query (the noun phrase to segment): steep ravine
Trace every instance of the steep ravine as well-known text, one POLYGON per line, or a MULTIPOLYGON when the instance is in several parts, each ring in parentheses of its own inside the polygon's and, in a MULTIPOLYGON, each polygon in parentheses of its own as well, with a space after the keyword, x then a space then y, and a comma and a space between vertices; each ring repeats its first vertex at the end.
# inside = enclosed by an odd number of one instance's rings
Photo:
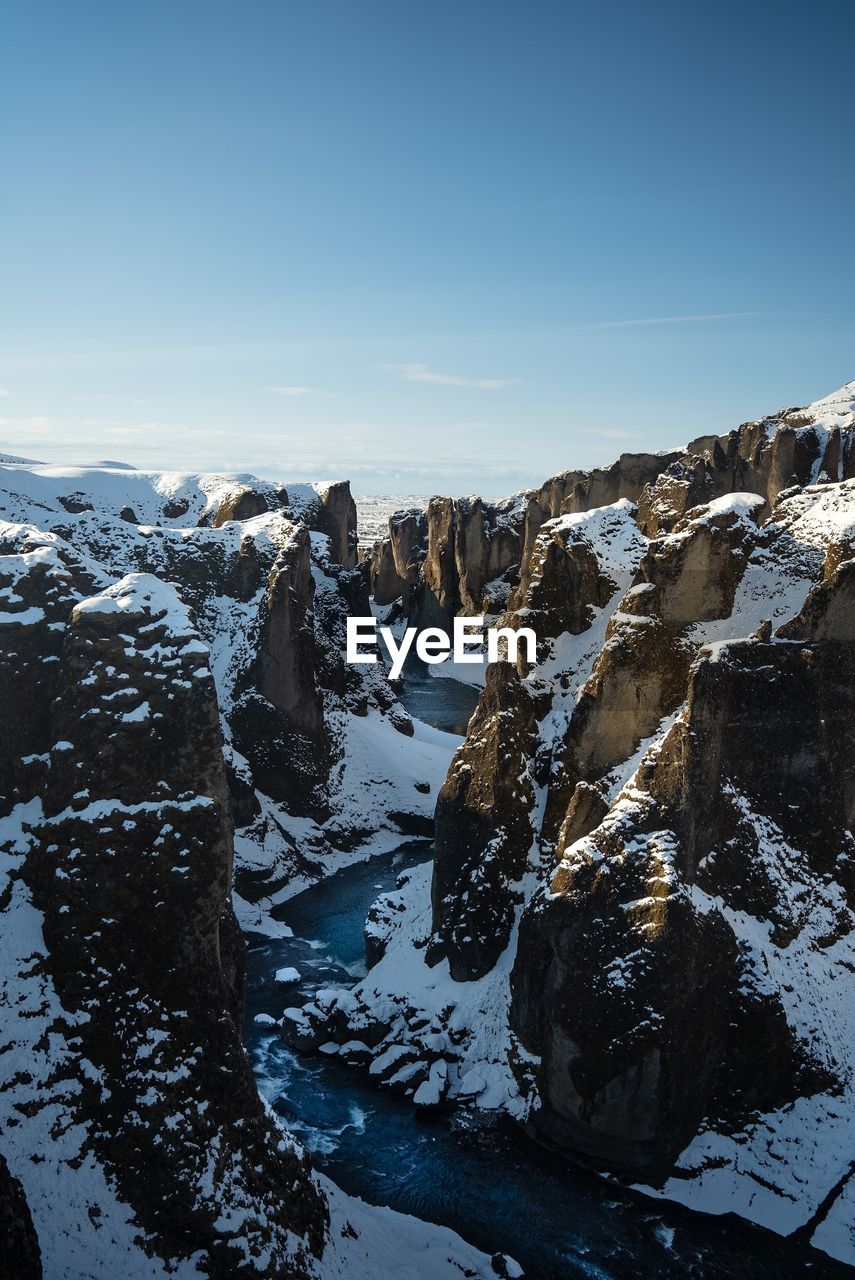
MULTIPOLYGON (((351 986, 365 970, 364 922, 373 902, 433 856, 430 843, 411 842, 337 873, 286 902, 274 914, 294 931, 292 938, 254 940, 248 955, 247 1032, 260 1090, 310 1153, 314 1164, 350 1193, 449 1226, 486 1252, 508 1254, 520 1262, 530 1280, 571 1280, 576 1277, 654 1280, 692 1276, 700 1280, 788 1280, 810 1274, 820 1280, 843 1280, 849 1270, 810 1248, 787 1241, 732 1217, 710 1218, 670 1205, 657 1205, 534 1144, 500 1113, 476 1112, 463 1108, 417 1113, 409 1100, 382 1088, 335 1056, 284 1042, 278 1023, 288 1006, 300 1006, 328 986, 351 986), (300 977, 277 983, 276 973, 291 969, 300 977)), ((441 727, 459 716, 462 702, 474 696, 456 681, 418 676, 401 700, 441 727)), ((354 1061, 361 1051, 355 1042, 350 1055, 354 1061)))
MULTIPOLYGON (((855 839, 853 833, 855 574, 855 387, 855 382, 801 410, 787 409, 716 439, 697 441, 643 486, 628 456, 587 485, 559 483, 539 522, 521 500, 488 510, 470 502, 428 504, 419 577, 386 616, 419 618, 422 603, 433 598, 450 614, 468 610, 494 536, 526 510, 521 562, 483 585, 482 608, 509 626, 531 625, 538 639, 537 658, 489 670, 482 699, 437 797, 433 872, 420 867, 371 911, 368 974, 348 987, 322 989, 292 1021, 300 1045, 326 1049, 423 1108, 454 1101, 505 1113, 555 1148, 645 1188, 648 1194, 712 1214, 734 1213, 792 1240, 796 1232, 835 1258, 855 1264, 855 1220, 849 1174, 855 1129, 855 839)), ((413 521, 390 520, 391 545, 413 521)))

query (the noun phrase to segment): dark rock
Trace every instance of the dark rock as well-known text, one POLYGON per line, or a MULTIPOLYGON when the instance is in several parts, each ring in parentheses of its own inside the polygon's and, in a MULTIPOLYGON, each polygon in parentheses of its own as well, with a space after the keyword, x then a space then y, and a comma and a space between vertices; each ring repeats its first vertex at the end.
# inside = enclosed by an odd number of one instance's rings
POLYGON ((532 1122, 549 1139, 612 1168, 656 1178, 666 1169, 707 1115, 738 1125, 755 1106, 769 1111, 829 1085, 829 1076, 790 1026, 781 1000, 746 969, 737 939, 719 909, 699 909, 688 889, 694 883, 733 910, 771 919, 783 944, 802 927, 779 871, 762 861, 755 821, 745 820, 746 807, 776 825, 787 845, 791 872, 821 894, 830 877, 849 884, 855 851, 844 831, 851 818, 851 778, 854 759, 855 661, 850 646, 746 641, 703 657, 693 672, 687 710, 636 777, 636 802, 604 820, 591 837, 575 846, 554 874, 548 896, 538 896, 524 914, 513 978, 512 1024, 528 1050, 543 1057, 536 1079, 542 1106, 532 1122))
POLYGON ((0 1154, 0 1275, 11 1280, 41 1280, 43 1274, 39 1245, 25 1196, 20 1183, 11 1176, 5 1161, 0 1154))
POLYGON ((510 664, 499 663, 488 666, 485 688, 469 726, 466 740, 456 754, 436 804, 436 853, 432 881, 433 957, 448 956, 452 978, 463 981, 479 977, 489 971, 507 944, 519 893, 514 887, 526 870, 532 839, 530 816, 534 805, 534 793, 526 764, 533 753, 535 716, 527 690, 510 664))
POLYGON ((167 500, 163 505, 162 514, 165 519, 179 519, 190 511, 190 503, 188 499, 184 498, 173 498, 167 500))
POLYGON ((399 810, 389 811, 389 817, 403 834, 428 838, 434 835, 435 826, 432 818, 419 814, 399 810))
MULTIPOLYGON (((44 817, 34 816, 21 875, 43 917, 45 980, 52 982, 69 1020, 54 1024, 52 1035, 66 1038, 63 1080, 42 1082, 39 1106, 56 1099, 88 1133, 87 1143, 144 1230, 152 1252, 169 1261, 202 1252, 212 1276, 243 1276, 247 1220, 241 1217, 240 1238, 224 1223, 223 1182, 209 1176, 211 1151, 227 1166, 230 1208, 236 1194, 253 1208, 253 1248, 266 1249, 296 1276, 305 1275, 322 1249, 328 1213, 304 1158, 288 1145, 260 1102, 241 1038, 243 943, 231 910, 232 816, 214 684, 189 614, 171 588, 146 575, 134 575, 93 600, 59 602, 67 618, 51 705, 26 731, 49 763, 41 791, 44 817)), ((43 567, 32 584, 47 598, 54 587, 43 567)), ((24 741, 14 729, 19 754, 24 741)))
POLYGON ((357 561, 357 519, 356 506, 351 494, 349 481, 339 481, 324 486, 321 491, 317 525, 311 525, 330 538, 332 557, 347 569, 355 568, 357 561))
POLYGON ((271 508, 266 493, 247 487, 234 489, 224 496, 210 521, 211 527, 218 528, 229 521, 244 521, 263 514, 271 508))
POLYGON ((74 494, 66 496, 60 496, 58 500, 60 504, 65 510, 71 514, 79 514, 91 511, 94 509, 91 502, 84 498, 83 494, 74 494))

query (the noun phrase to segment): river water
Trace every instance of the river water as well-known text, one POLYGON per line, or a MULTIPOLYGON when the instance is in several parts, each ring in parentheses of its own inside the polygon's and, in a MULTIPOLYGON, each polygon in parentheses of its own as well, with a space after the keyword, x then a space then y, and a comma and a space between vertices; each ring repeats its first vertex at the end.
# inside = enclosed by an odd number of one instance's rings
MULTIPOLYGON (((372 1086, 364 1073, 319 1054, 296 1052, 285 1044, 275 1027, 254 1022, 257 1013, 279 1017, 286 1006, 304 1003, 320 986, 352 984, 364 973, 363 927, 369 907, 379 894, 393 888, 400 871, 433 856, 429 841, 403 841, 398 849, 344 869, 286 902, 275 914, 294 931, 292 939, 256 941, 248 955, 247 1034, 260 1089, 313 1158, 314 1163, 349 1193, 451 1227, 488 1253, 503 1252, 517 1259, 531 1280, 569 1280, 589 1276, 605 1280, 779 1280, 843 1280, 851 1270, 736 1219, 707 1217, 634 1194, 536 1146, 500 1117, 465 1110, 417 1113, 409 1101, 372 1086), (275 972, 288 966, 300 972, 300 982, 287 989, 273 981, 275 972)), ((454 681, 409 671, 402 700, 411 713, 441 728, 462 733, 478 692, 454 681)))

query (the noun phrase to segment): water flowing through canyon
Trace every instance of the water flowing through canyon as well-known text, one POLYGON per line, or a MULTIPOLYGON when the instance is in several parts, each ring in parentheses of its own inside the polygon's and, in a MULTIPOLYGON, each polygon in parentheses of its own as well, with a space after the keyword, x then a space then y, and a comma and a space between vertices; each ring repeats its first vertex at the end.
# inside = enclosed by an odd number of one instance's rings
MULTIPOLYGON (((365 971, 363 924, 373 900, 393 887, 401 871, 432 858, 430 841, 402 841, 399 848, 345 868, 289 900, 274 914, 293 931, 293 938, 254 941, 248 956, 247 1023, 258 1088, 311 1154, 315 1164, 351 1194, 450 1226, 487 1252, 503 1252, 518 1260, 530 1278, 553 1280, 587 1277, 641 1280, 691 1276, 704 1280, 769 1280, 809 1275, 837 1280, 847 1270, 824 1257, 732 1218, 711 1218, 651 1201, 528 1142, 510 1123, 490 1113, 463 1109, 419 1113, 409 1100, 373 1086, 365 1076, 332 1057, 290 1048, 274 1023, 286 1007, 304 1003, 323 987, 352 985, 365 971), (292 969, 293 983, 281 982, 282 971, 292 969)), ((446 731, 463 732, 478 692, 451 679, 431 677, 425 670, 409 670, 402 699, 410 712, 446 731)))

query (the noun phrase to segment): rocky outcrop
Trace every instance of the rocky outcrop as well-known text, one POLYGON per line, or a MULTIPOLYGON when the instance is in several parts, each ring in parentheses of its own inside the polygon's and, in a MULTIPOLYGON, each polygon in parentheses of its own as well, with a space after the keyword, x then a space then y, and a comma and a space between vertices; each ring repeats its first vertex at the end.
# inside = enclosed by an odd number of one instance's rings
POLYGON ((688 631, 697 623, 728 616, 758 532, 753 519, 762 501, 748 494, 740 499, 691 511, 669 538, 649 544, 631 588, 608 623, 603 646, 591 674, 580 690, 566 733, 554 752, 542 836, 549 843, 557 838, 558 853, 592 828, 584 826, 601 816, 601 804, 592 803, 591 785, 597 786, 615 766, 628 759, 685 698, 689 669, 698 645, 688 631), (581 782, 587 788, 574 804, 574 791, 581 782))
POLYGON ((824 1000, 819 974, 803 974, 796 1009, 774 980, 780 956, 799 939, 808 949, 827 948, 855 927, 855 850, 851 836, 855 667, 851 653, 828 641, 801 645, 748 640, 700 654, 683 716, 641 766, 632 791, 589 836, 568 850, 545 895, 537 896, 524 916, 513 980, 512 1023, 525 1047, 541 1059, 535 1073, 539 1104, 531 1115, 535 1129, 600 1163, 650 1178, 667 1169, 704 1121, 726 1127, 742 1126, 750 1112, 775 1110, 799 1097, 833 1088, 834 1048, 805 1014, 809 1005, 824 1000), (832 935, 816 936, 817 920, 798 905, 804 893, 814 895, 833 924, 832 935), (751 920, 769 921, 772 931, 768 948, 751 951, 751 920))
POLYGON ((680 455, 672 454, 624 454, 613 466, 586 471, 570 471, 550 479, 539 489, 499 503, 489 503, 479 498, 431 498, 425 515, 426 535, 417 538, 418 558, 405 558, 394 550, 402 540, 394 517, 390 521, 389 552, 384 539, 372 550, 371 584, 378 603, 386 603, 398 584, 389 571, 392 562, 402 584, 400 592, 412 625, 447 627, 457 613, 473 616, 486 612, 500 612, 507 603, 508 591, 497 593, 502 604, 497 611, 490 597, 490 586, 519 566, 529 577, 538 570, 529 564, 541 526, 557 516, 585 512, 623 500, 636 501, 647 484, 680 455))
POLYGON ((526 870, 531 844, 530 814, 535 798, 529 768, 535 745, 535 718, 533 702, 510 663, 488 666, 486 686, 469 727, 466 742, 457 753, 438 799, 435 818, 437 847, 432 886, 433 939, 430 954, 433 962, 447 956, 452 977, 460 981, 476 978, 489 971, 508 943, 516 905, 522 900, 517 887, 526 870), (467 911, 460 912, 460 894, 467 895, 467 911))
MULTIPOLYGON (((446 958, 455 980, 471 980, 487 974, 508 943, 515 908, 522 900, 519 886, 525 872, 538 866, 542 833, 534 817, 538 809, 534 790, 547 782, 550 765, 536 724, 549 709, 550 695, 536 667, 532 673, 521 651, 514 666, 506 661, 487 667, 485 688, 438 799, 436 814, 436 849, 432 892, 433 930, 429 959, 446 958)), ((548 664, 555 636, 584 634, 617 591, 617 572, 606 548, 615 540, 641 545, 641 539, 627 531, 632 509, 626 505, 604 511, 601 520, 585 521, 573 516, 548 521, 541 527, 522 579, 510 595, 511 610, 499 620, 502 627, 532 627, 538 639, 539 657, 548 664)), ((565 808, 573 787, 563 795, 565 808)), ((568 760, 561 761, 566 776, 568 760)))
POLYGON ((485 591, 489 584, 520 562, 522 547, 522 513, 514 499, 494 505, 477 498, 431 498, 424 513, 414 510, 398 512, 390 517, 388 537, 375 544, 369 557, 371 590, 378 605, 400 598, 411 625, 448 627, 458 612, 475 616, 485 611, 485 591))
MULTIPOLYGON (((692 512, 669 539, 650 544, 636 571, 635 583, 613 612, 590 676, 580 686, 564 733, 555 744, 539 741, 536 725, 550 705, 539 674, 501 664, 488 668, 486 688, 437 802, 433 891, 433 934, 429 957, 447 958, 452 978, 469 981, 488 972, 508 943, 514 908, 521 900, 518 886, 532 856, 536 867, 542 851, 563 850, 598 825, 608 810, 609 772, 629 757, 685 699, 691 663, 698 649, 688 630, 699 621, 728 616, 758 530, 752 519, 763 500, 749 496, 692 512), (541 824, 532 826, 536 782, 546 791, 541 824)), ((518 610, 502 619, 505 625, 534 625, 548 664, 551 636, 584 634, 617 590, 602 549, 602 565, 594 549, 597 541, 575 517, 563 517, 542 525, 524 576, 512 599, 518 610)), ((614 516, 630 519, 629 512, 618 508, 614 516)), ((609 527, 597 525, 604 543, 609 527)))
POLYGON ((533 628, 539 640, 557 636, 564 632, 577 634, 590 627, 593 607, 603 607, 614 593, 616 586, 602 570, 593 545, 589 539, 579 535, 577 527, 569 521, 550 520, 541 526, 530 555, 525 562, 520 580, 509 596, 509 612, 516 617, 503 620, 503 625, 527 625, 533 628))
POLYGON ((416 583, 427 552, 428 530, 427 520, 425 512, 417 507, 394 512, 389 519, 389 543, 395 570, 401 581, 410 586, 416 583))
MULTIPOLYGON (((210 527, 217 528, 230 521, 244 521, 263 514, 271 508, 272 504, 269 494, 259 489, 247 486, 227 490, 221 497, 215 510, 210 518, 210 527)), ((277 496, 279 506, 287 506, 288 499, 285 491, 281 490, 277 496)))
MULTIPOLYGON (((323 1248, 327 1209, 303 1156, 289 1144, 258 1098, 240 1032, 242 944, 231 913, 232 815, 216 696, 204 646, 175 590, 149 575, 130 575, 98 595, 79 596, 60 562, 51 571, 19 554, 0 567, 17 574, 16 595, 33 600, 4 629, 3 699, 22 650, 51 670, 51 700, 32 723, 7 726, 19 764, 4 814, 5 856, 16 870, 2 897, 3 929, 12 946, 32 910, 41 917, 44 954, 38 960, 38 981, 59 1003, 48 1038, 32 1057, 28 1079, 6 1080, 3 1130, 34 1211, 45 1222, 44 1176, 28 1185, 28 1141, 37 1141, 38 1123, 10 1122, 25 1097, 36 1118, 43 1109, 78 1139, 38 1154, 54 1162, 57 1196, 76 1202, 76 1163, 93 1158, 114 1183, 147 1238, 144 1248, 169 1261, 201 1254, 211 1276, 239 1276, 255 1270, 250 1258, 264 1251, 281 1274, 304 1275, 323 1248)), ((27 1011, 34 956, 20 970, 3 974, 18 997, 10 1006, 27 1011)), ((90 1216, 114 1211, 91 1190, 90 1216)), ((24 1034, 14 1018, 3 1030, 14 1039, 24 1034)))
POLYGON ((427 523, 425 512, 418 508, 397 510, 388 519, 388 536, 380 539, 372 546, 367 555, 369 589, 377 605, 384 606, 400 600, 405 610, 409 606, 411 594, 417 583, 427 552, 427 523))
POLYGON ((357 562, 357 513, 349 482, 345 480, 318 486, 320 502, 316 523, 309 525, 329 537, 332 557, 345 568, 353 569, 357 562))
POLYGON ((242 688, 231 716, 236 746, 249 762, 258 787, 277 800, 288 800, 299 809, 323 807, 318 792, 328 772, 329 748, 323 714, 323 696, 317 680, 317 662, 313 611, 314 588, 308 531, 298 525, 271 567, 260 613, 259 636, 255 659, 242 678, 242 688))
POLYGON ((852 383, 834 396, 803 409, 787 408, 765 419, 746 422, 723 437, 705 437, 694 442, 657 477, 646 486, 639 499, 639 525, 651 537, 670 531, 689 508, 735 492, 750 491, 765 497, 767 514, 781 493, 793 487, 844 480, 855 475, 855 431, 852 424, 852 383))
POLYGON ((531 496, 548 519, 560 515, 586 512, 599 507, 608 506, 624 499, 637 503, 645 487, 656 479, 680 454, 673 452, 658 453, 623 453, 612 465, 586 471, 570 470, 551 478, 531 496))
POLYGON ((287 494, 287 507, 292 520, 303 523, 312 531, 323 534, 329 539, 329 553, 336 562, 348 570, 356 567, 358 556, 358 546, 356 508, 348 480, 320 484, 289 484, 287 494))
POLYGON ((368 578, 375 603, 380 606, 386 606, 403 599, 407 584, 398 573, 393 552, 393 545, 388 537, 376 542, 368 552, 366 557, 368 578))
POLYGON ((852 644, 855 640, 855 557, 837 563, 835 554, 827 564, 827 576, 809 594, 801 611, 795 618, 779 627, 776 634, 787 639, 832 641, 839 644, 852 644))

